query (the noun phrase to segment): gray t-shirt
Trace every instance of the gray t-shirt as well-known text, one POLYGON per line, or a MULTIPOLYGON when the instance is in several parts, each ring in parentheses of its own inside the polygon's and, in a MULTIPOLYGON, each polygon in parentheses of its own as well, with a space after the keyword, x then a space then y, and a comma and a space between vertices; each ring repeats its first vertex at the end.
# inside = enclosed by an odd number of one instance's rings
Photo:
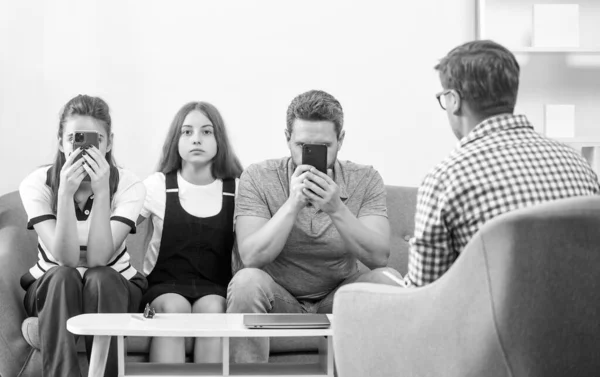
MULTIPOLYGON (((307 300, 319 300, 335 289, 342 281, 357 272, 357 259, 344 249, 343 241, 328 215, 320 210, 316 211, 314 207, 306 207, 300 211, 283 250, 275 260, 263 268, 274 280, 298 299, 307 300)), ((290 157, 280 159, 268 160, 248 167, 241 176, 236 203, 235 216, 254 216, 270 219, 289 198, 289 181, 296 167, 290 157)), ((339 160, 333 165, 334 180, 340 189, 340 197, 351 212, 358 217, 376 215, 387 217, 385 189, 381 175, 372 167, 339 160)))

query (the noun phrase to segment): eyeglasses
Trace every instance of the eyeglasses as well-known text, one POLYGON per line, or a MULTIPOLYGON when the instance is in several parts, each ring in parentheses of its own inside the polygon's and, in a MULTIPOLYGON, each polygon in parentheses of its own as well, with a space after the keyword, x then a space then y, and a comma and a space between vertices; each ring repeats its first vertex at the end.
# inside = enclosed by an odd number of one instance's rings
POLYGON ((446 95, 452 92, 456 92, 458 95, 458 93, 456 90, 452 89, 448 89, 441 92, 440 92, 435 95, 441 108, 444 110, 446 110, 447 106, 446 99, 446 95))

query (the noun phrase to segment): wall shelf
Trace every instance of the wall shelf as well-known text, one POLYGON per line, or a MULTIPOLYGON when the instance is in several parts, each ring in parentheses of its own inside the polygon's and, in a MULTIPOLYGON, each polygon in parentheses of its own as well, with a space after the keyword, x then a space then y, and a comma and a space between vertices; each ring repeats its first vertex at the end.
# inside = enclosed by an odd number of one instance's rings
POLYGON ((596 103, 600 92, 594 88, 599 78, 600 70, 600 25, 597 18, 600 13, 600 1, 596 0, 476 0, 476 38, 480 40, 490 39, 502 44, 515 54, 522 68, 531 62, 531 67, 522 70, 521 82, 527 84, 519 92, 526 91, 526 95, 520 97, 519 102, 525 101, 526 114, 537 118, 534 124, 544 125, 540 129, 546 129, 543 111, 538 112, 539 105, 556 104, 572 104, 577 108, 575 123, 580 125, 574 132, 588 133, 589 137, 551 138, 567 145, 576 150, 587 160, 595 171, 600 175, 600 133, 592 132, 591 119, 597 119, 596 103), (534 23, 534 5, 539 3, 566 3, 579 5, 579 47, 533 47, 534 23), (584 71, 572 67, 589 69, 584 71))
POLYGON ((563 48, 533 47, 518 47, 514 48, 509 48, 512 52, 517 53, 558 53, 581 54, 600 54, 600 48, 563 48))

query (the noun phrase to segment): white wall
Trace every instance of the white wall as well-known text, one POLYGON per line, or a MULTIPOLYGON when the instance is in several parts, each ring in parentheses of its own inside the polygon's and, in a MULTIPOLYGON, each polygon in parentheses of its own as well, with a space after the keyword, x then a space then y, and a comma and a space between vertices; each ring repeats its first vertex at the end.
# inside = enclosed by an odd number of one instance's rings
POLYGON ((375 166, 388 184, 416 186, 429 169, 448 154, 456 142, 434 97, 440 86, 433 65, 453 47, 475 37, 475 4, 474 0, 382 1, 315 0, 298 2, 276 0, 184 1, 81 0, 21 1, 0 0, 0 195, 17 189, 20 181, 35 167, 52 161, 55 150, 59 109, 73 96, 82 93, 102 96, 111 106, 115 136, 115 153, 118 163, 144 178, 154 170, 168 125, 180 106, 191 100, 207 100, 220 109, 230 130, 234 146, 244 165, 287 154, 283 131, 287 106, 295 95, 313 88, 326 90, 338 98, 345 109, 346 142, 339 157, 375 166))

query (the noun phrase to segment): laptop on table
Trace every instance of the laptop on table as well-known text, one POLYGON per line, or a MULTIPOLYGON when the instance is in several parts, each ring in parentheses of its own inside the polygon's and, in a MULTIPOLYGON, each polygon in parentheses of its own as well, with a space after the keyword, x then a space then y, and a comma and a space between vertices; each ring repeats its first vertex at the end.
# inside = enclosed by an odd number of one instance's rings
POLYGON ((246 327, 253 329, 308 329, 329 328, 331 324, 326 314, 245 314, 243 317, 243 322, 246 327))

